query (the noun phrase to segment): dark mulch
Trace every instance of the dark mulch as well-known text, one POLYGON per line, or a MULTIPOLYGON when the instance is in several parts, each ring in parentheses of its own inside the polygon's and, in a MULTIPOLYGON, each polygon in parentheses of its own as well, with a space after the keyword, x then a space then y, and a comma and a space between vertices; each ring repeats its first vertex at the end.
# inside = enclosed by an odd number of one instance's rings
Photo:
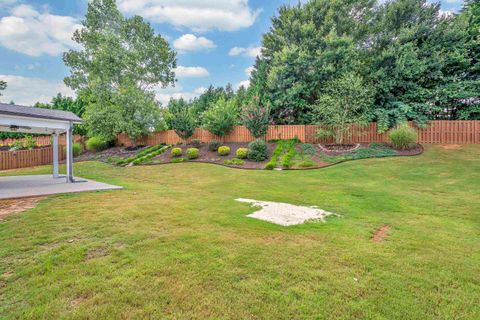
MULTIPOLYGON (((229 155, 225 156, 220 156, 217 152, 209 151, 207 144, 203 144, 198 148, 200 152, 199 158, 191 160, 184 160, 191 162, 199 162, 219 164, 224 165, 224 160, 230 160, 236 157, 236 151, 240 148, 247 148, 249 143, 225 143, 221 145, 224 145, 230 147, 231 151, 229 155)), ((251 161, 247 159, 243 159, 246 163, 243 165, 227 165, 231 167, 250 169, 263 169, 268 162, 268 159, 261 162, 257 162, 251 161)), ((167 149, 167 151, 153 159, 153 163, 170 163, 174 159, 171 155, 171 151, 167 149)), ((182 148, 183 154, 182 158, 186 158, 186 149, 194 147, 190 145, 178 145, 174 147, 182 148)), ((275 148, 276 144, 274 143, 267 143, 268 151, 269 157, 275 148)))
POLYGON ((422 154, 424 150, 423 146, 420 144, 416 144, 415 146, 409 149, 405 150, 396 150, 398 156, 412 156, 422 154))
POLYGON ((147 147, 144 146, 135 148, 115 147, 103 151, 97 152, 87 151, 74 159, 77 161, 89 161, 93 160, 102 161, 108 162, 109 158, 127 158, 134 155, 147 147))

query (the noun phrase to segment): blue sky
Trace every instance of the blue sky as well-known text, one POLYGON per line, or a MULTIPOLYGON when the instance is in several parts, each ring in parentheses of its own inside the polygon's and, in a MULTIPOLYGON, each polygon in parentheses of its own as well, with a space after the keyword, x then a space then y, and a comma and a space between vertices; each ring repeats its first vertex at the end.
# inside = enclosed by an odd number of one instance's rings
MULTIPOLYGON (((218 86, 230 83, 235 87, 248 83, 248 68, 252 66, 259 49, 262 35, 270 26, 270 19, 282 4, 296 4, 298 0, 154 0, 117 0, 119 7, 125 15, 139 14, 152 23, 154 29, 168 40, 172 47, 179 52, 178 57, 177 84, 175 88, 157 89, 157 98, 164 103, 171 97, 183 97, 190 99, 202 92, 203 88, 211 84, 218 86)), ((75 94, 63 84, 63 78, 69 73, 62 61, 62 52, 72 47, 71 35, 85 14, 88 0, 0 0, 0 79, 6 80, 9 86, 0 100, 4 102, 14 101, 18 104, 31 105, 37 101, 47 102, 58 92, 69 95, 75 94)), ((463 0, 442 0, 442 11, 457 11, 461 6, 463 0)))

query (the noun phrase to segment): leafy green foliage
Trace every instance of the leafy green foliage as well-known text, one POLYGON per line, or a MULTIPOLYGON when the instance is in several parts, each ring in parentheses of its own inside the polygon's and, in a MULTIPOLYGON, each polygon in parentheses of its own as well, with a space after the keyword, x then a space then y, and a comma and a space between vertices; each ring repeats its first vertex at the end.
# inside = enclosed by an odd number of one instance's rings
POLYGON ((177 158, 179 157, 171 159, 171 161, 169 162, 174 163, 181 163, 186 161, 186 159, 182 157, 177 158))
POLYGON ((152 88, 159 85, 163 87, 174 84, 174 69, 176 65, 176 54, 170 48, 167 41, 155 33, 152 27, 139 16, 126 18, 120 13, 114 0, 94 0, 89 2, 87 12, 81 28, 74 33, 73 39, 82 49, 72 50, 64 54, 64 62, 71 71, 70 76, 65 79, 65 83, 71 88, 77 91, 77 95, 86 103, 85 116, 86 126, 90 136, 102 136, 109 141, 119 133, 124 132, 135 141, 139 136, 149 133, 152 128, 156 128, 160 113, 152 88))
POLYGON ((268 152, 267 145, 265 141, 261 139, 257 139, 249 143, 248 148, 249 150, 248 155, 248 159, 258 162, 265 161, 268 157, 268 152))
POLYGON ((80 143, 74 143, 73 142, 72 147, 73 156, 76 157, 82 154, 83 152, 83 145, 80 143))
POLYGON ((351 124, 360 126, 368 123, 369 119, 367 111, 372 102, 372 96, 362 80, 358 75, 352 73, 348 73, 327 83, 322 94, 314 107, 315 118, 322 127, 317 134, 323 136, 334 136, 336 144, 342 144, 344 139, 351 133, 351 124))
POLYGON ((183 152, 181 148, 173 148, 171 151, 171 156, 174 157, 179 157, 181 156, 183 152))
POLYGON ((316 154, 316 150, 314 146, 313 145, 308 143, 305 143, 300 145, 300 149, 301 155, 308 155, 312 156, 316 154))
POLYGON ((106 140, 101 136, 95 136, 90 138, 89 138, 86 143, 86 146, 87 150, 95 152, 98 152, 106 149, 107 147, 108 149, 109 142, 106 140))
POLYGON ((169 103, 167 111, 165 115, 165 119, 167 124, 169 128, 175 131, 179 137, 185 140, 193 135, 197 126, 196 120, 192 111, 191 107, 183 99, 175 100, 171 99, 169 103))
POLYGON ((239 114, 234 100, 225 100, 223 97, 213 104, 204 114, 204 127, 209 131, 214 134, 223 138, 225 136, 229 134, 237 123, 239 114))
POLYGON ((220 146, 218 149, 218 154, 221 156, 225 156, 229 155, 231 151, 230 147, 226 146, 220 146))
POLYGON ((117 165, 124 165, 132 163, 136 161, 136 164, 140 164, 164 152, 170 148, 171 147, 170 145, 166 145, 163 143, 144 149, 133 156, 125 159, 121 159, 116 162, 117 165))
POLYGON ((370 158, 377 158, 394 156, 398 153, 394 150, 385 146, 371 145, 367 148, 362 148, 355 150, 348 154, 333 156, 327 155, 323 153, 320 155, 323 161, 327 162, 334 163, 351 160, 356 160, 370 158))
POLYGON ((269 170, 273 170, 277 165, 278 162, 280 158, 283 153, 284 144, 280 141, 279 141, 276 146, 274 152, 273 150, 272 156, 270 160, 265 167, 265 169, 269 170))
POLYGON ((225 166, 226 165, 244 165, 245 163, 245 161, 241 159, 235 158, 227 160, 224 161, 225 166))
POLYGON ((195 159, 199 157, 200 153, 199 149, 195 148, 190 148, 186 150, 186 155, 188 159, 195 159))
POLYGON ((271 112, 268 102, 264 107, 262 104, 259 97, 255 95, 244 108, 242 112, 242 121, 243 123, 255 138, 262 138, 266 136, 271 120, 270 112, 271 112))
POLYGON ((32 150, 37 146, 36 141, 31 135, 27 135, 25 138, 24 144, 24 148, 28 150, 32 150))
POLYGON ((208 142, 208 147, 209 151, 216 152, 221 145, 221 142, 220 142, 216 140, 212 140, 208 142))
POLYGON ((240 159, 246 159, 248 156, 248 152, 249 152, 248 148, 241 148, 237 149, 236 153, 236 157, 240 159))
POLYGON ((415 130, 406 124, 401 124, 396 128, 390 131, 389 136, 393 146, 396 149, 404 150, 410 148, 416 143, 418 136, 415 130))
POLYGON ((298 163, 298 167, 301 168, 307 168, 316 167, 317 165, 317 163, 313 160, 310 158, 305 158, 305 159, 298 163))
POLYGON ((427 119, 456 119, 460 117, 471 119, 479 116, 478 110, 480 91, 479 36, 478 1, 468 1, 460 14, 449 16, 440 14, 440 5, 422 0, 398 0, 386 1, 381 4, 371 0, 343 1, 316 0, 302 5, 280 7, 278 16, 272 18, 272 27, 264 36, 262 43, 262 55, 256 62, 249 89, 250 95, 258 95, 263 102, 271 101, 273 121, 278 124, 307 124, 316 122, 312 110, 326 93, 327 84, 339 79, 346 74, 357 74, 367 85, 372 97, 369 110, 371 118, 377 122, 380 131, 384 131, 406 120, 413 120, 419 126, 425 126, 427 119))

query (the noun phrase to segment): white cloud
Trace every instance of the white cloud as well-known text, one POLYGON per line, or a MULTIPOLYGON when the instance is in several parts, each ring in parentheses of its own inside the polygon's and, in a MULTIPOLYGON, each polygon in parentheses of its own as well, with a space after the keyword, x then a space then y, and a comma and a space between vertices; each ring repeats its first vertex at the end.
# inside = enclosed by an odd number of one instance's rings
POLYGON ((240 82, 239 82, 236 87, 237 89, 243 86, 244 88, 248 88, 250 85, 250 80, 245 80, 240 82))
POLYGON ((184 34, 173 42, 173 47, 178 50, 182 52, 189 51, 197 51, 211 49, 216 48, 214 42, 204 37, 197 37, 192 34, 184 34))
POLYGON ((16 104, 31 106, 37 102, 41 102, 46 103, 51 101, 51 99, 59 93, 69 96, 75 96, 74 92, 70 89, 61 81, 54 81, 38 78, 26 77, 11 75, 0 75, 0 79, 7 82, 7 89, 1 94, 3 94, 0 98, 2 102, 8 102, 13 100, 16 104))
POLYGON ((200 88, 196 88, 194 91, 194 93, 199 94, 203 94, 206 90, 207 92, 207 88, 203 87, 198 87, 200 88))
POLYGON ((157 23, 168 23, 176 27, 182 27, 191 29, 198 32, 203 32, 212 30, 229 31, 234 31, 251 26, 255 21, 260 11, 251 9, 248 4, 248 0, 212 0, 208 1, 202 0, 118 0, 118 5, 121 11, 128 14, 137 14, 157 23))
POLYGON ((165 88, 158 87, 155 89, 156 99, 164 106, 168 105, 170 99, 178 99, 182 98, 188 101, 194 98, 200 94, 196 92, 198 89, 192 92, 185 91, 182 85, 177 83, 174 88, 172 86, 165 88))
POLYGON ((251 66, 247 68, 246 67, 245 72, 246 76, 250 78, 251 74, 254 70, 254 68, 255 67, 251 66))
POLYGON ((44 54, 56 56, 75 46, 75 44, 71 39, 74 31, 81 27, 75 17, 52 15, 46 11, 42 13, 39 12, 29 5, 20 5, 13 8, 10 16, 6 16, 0 19, 0 44, 9 49, 14 50, 32 56, 40 56, 44 54))
POLYGON ((250 47, 246 48, 242 47, 234 47, 230 49, 229 54, 230 56, 234 56, 243 55, 256 58, 257 56, 261 56, 261 53, 262 47, 250 47))
POLYGON ((18 1, 16 0, 1 0, 0 4, 0 8, 9 6, 14 4, 18 1))
POLYGON ((209 73, 207 69, 203 67, 191 67, 179 66, 175 69, 175 73, 178 78, 202 77, 210 76, 209 75, 209 73))

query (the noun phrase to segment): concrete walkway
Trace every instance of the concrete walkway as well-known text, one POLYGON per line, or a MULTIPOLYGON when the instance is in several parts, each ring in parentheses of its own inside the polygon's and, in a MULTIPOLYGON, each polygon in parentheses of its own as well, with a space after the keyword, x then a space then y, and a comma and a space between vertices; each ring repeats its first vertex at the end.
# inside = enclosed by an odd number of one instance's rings
POLYGON ((64 177, 60 178, 54 178, 50 175, 34 175, 30 176, 10 176, 0 177, 0 200, 9 199, 29 197, 43 196, 56 194, 73 193, 92 191, 111 190, 122 189, 122 187, 111 185, 76 177, 75 179, 76 183, 66 183, 64 177))

